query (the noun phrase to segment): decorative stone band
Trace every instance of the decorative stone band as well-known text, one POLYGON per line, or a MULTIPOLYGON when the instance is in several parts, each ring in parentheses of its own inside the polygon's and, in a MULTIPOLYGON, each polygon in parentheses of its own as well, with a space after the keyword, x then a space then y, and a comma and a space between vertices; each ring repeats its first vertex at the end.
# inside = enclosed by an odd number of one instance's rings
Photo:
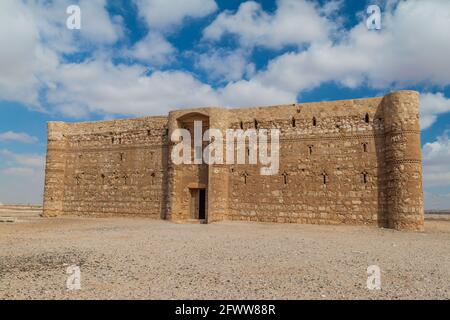
POLYGON ((386 163, 393 164, 417 164, 421 165, 422 163, 423 162, 419 159, 399 159, 397 160, 386 160, 386 163))
POLYGON ((420 130, 390 130, 392 131, 387 131, 383 134, 388 135, 407 134, 416 134, 420 135, 420 130))

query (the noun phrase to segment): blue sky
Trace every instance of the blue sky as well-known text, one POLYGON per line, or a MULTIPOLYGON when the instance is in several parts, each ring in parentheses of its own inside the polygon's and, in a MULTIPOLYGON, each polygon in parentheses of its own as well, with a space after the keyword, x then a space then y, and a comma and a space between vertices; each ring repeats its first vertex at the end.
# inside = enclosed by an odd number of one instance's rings
POLYGON ((1 0, 0 5, 0 203, 40 203, 42 198, 46 144, 46 121, 79 121, 166 114, 169 110, 191 107, 218 105, 232 107, 343 99, 376 96, 400 89, 412 89, 421 92, 421 116, 426 208, 450 208, 450 31, 450 1, 388 0, 351 1, 297 0, 242 1, 232 0, 110 0, 64 0, 56 1, 22 0, 1 0), (81 30, 66 29, 66 7, 75 3, 81 7, 81 30), (365 23, 367 18, 366 9, 371 4, 380 5, 382 30, 368 30, 365 23))

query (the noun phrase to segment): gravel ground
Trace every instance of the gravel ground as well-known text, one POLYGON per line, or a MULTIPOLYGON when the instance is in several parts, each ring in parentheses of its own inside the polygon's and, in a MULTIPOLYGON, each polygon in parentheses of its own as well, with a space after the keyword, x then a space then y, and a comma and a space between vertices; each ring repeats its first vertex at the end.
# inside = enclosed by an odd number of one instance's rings
POLYGON ((410 233, 372 227, 223 222, 208 225, 190 224, 179 224, 142 218, 43 218, 31 217, 15 223, 0 223, 0 299, 303 299, 450 299, 450 221, 426 221, 426 233, 410 233), (66 270, 68 265, 79 265, 81 272, 81 290, 66 290, 66 270), (381 290, 370 290, 366 288, 367 275, 366 270, 369 265, 378 265, 381 269, 381 290))

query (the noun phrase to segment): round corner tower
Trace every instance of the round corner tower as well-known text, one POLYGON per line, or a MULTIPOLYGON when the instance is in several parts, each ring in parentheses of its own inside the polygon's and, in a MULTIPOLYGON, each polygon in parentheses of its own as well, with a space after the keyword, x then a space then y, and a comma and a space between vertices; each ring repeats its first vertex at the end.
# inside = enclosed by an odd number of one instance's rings
POLYGON ((385 126, 385 190, 387 205, 387 219, 389 227, 399 230, 423 231, 424 225, 423 193, 422 186, 422 164, 420 138, 419 111, 419 93, 415 91, 399 91, 388 94, 382 100, 385 126))

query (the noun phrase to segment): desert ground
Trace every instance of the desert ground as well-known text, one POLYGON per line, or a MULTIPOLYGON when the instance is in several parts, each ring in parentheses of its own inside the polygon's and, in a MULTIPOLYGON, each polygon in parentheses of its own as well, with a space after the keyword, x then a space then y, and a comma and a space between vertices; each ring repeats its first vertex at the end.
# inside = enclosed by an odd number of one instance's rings
POLYGON ((12 219, 0 221, 0 299, 450 299, 450 220, 440 219, 427 220, 425 233, 402 232, 374 227, 283 224, 238 222, 220 222, 207 225, 195 224, 182 224, 142 218, 90 218, 74 217, 40 218, 37 209, 32 214, 11 210, 12 219), (378 265, 381 270, 381 290, 367 290, 367 267, 371 265, 378 265), (67 290, 67 267, 71 265, 79 266, 81 274, 81 290, 67 290))

